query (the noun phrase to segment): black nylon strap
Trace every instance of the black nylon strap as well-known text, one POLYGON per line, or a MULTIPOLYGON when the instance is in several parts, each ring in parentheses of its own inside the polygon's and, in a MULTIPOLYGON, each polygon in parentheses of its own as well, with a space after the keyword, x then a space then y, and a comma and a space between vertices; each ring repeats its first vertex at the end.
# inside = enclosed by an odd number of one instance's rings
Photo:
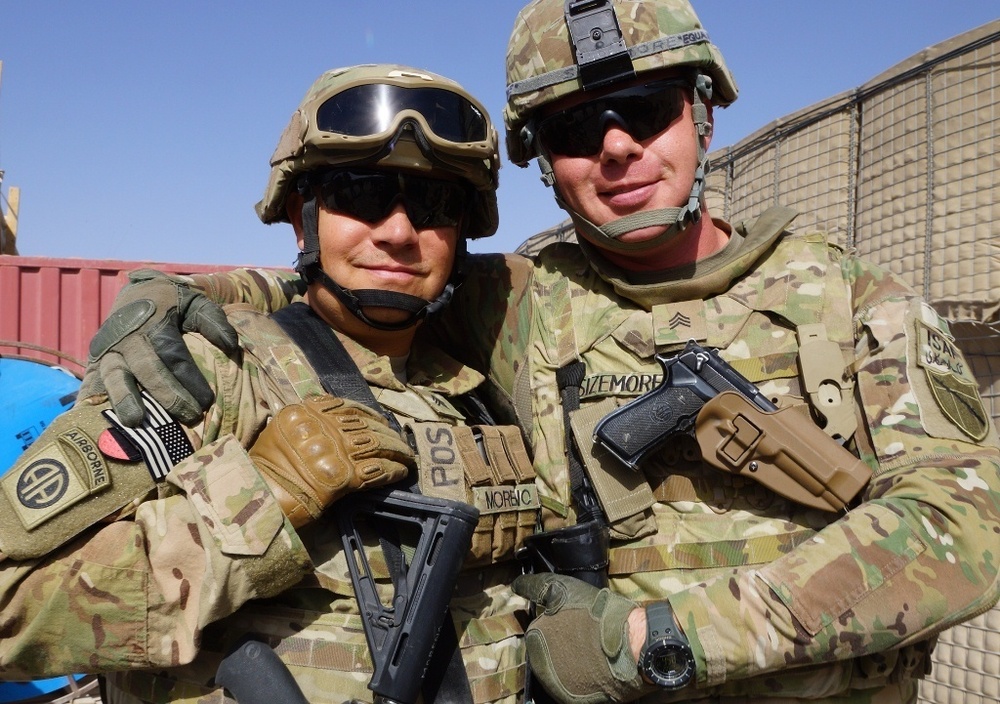
POLYGON ((330 326, 324 321, 306 303, 296 302, 270 315, 302 350, 328 393, 364 404, 384 417, 395 430, 401 431, 398 421, 378 403, 356 365, 330 326))
POLYGON ((563 409, 566 449, 571 485, 571 492, 578 505, 578 522, 604 520, 600 507, 587 479, 583 465, 573 441, 570 419, 570 413, 579 408, 579 390, 585 374, 585 366, 582 360, 568 364, 556 371, 556 379, 563 409))
MULTIPOLYGON (((362 403, 385 417, 393 428, 403 434, 397 419, 379 404, 357 366, 331 328, 306 304, 299 301, 270 315, 294 342, 301 348, 328 393, 362 403)), ((447 620, 440 630, 422 684, 423 700, 429 704, 470 704, 473 700, 467 673, 462 660, 454 627, 447 620)), ((401 577, 402 555, 397 546, 383 536, 379 536, 383 551, 389 564, 393 584, 398 584, 401 577)))

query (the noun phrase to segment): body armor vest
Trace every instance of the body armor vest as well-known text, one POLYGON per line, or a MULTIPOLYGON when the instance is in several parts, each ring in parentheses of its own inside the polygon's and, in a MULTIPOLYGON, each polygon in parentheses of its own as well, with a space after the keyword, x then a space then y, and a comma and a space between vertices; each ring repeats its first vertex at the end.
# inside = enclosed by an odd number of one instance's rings
MULTIPOLYGON (((523 539, 534 531, 538 506, 530 458, 518 429, 508 426, 466 426, 457 405, 443 394, 409 385, 405 391, 371 387, 379 403, 396 417, 419 458, 419 489, 423 494, 474 503, 482 514, 450 607, 451 624, 455 629, 475 702, 515 701, 524 684, 523 632, 526 603, 507 586, 520 571, 512 555, 523 539)), ((252 602, 206 630, 197 662, 162 673, 126 672, 110 677, 110 698, 119 702, 226 702, 225 693, 212 682, 219 660, 242 635, 252 634, 275 648, 310 702, 372 701, 372 693, 367 688, 372 666, 336 521, 319 521, 299 531, 317 569, 296 587, 266 602, 252 602)), ((265 373, 270 398, 264 399, 273 409, 325 391, 302 353, 273 320, 248 309, 230 317, 249 355, 265 373)), ((392 593, 391 576, 375 534, 367 542, 369 563, 387 599, 392 593)))
MULTIPOLYGON (((780 407, 808 403, 815 417, 827 420, 827 433, 849 438, 857 426, 850 379, 855 337, 850 294, 825 236, 781 234, 786 221, 765 216, 738 234, 750 247, 773 243, 755 264, 703 298, 639 305, 622 295, 618 285, 601 277, 575 245, 556 244, 539 254, 535 285, 546 294, 545 324, 535 315, 531 334, 537 341, 530 363, 535 459, 546 530, 575 522, 565 459, 565 431, 571 433, 611 529, 609 580, 613 590, 642 604, 743 567, 768 564, 816 534, 838 516, 797 505, 749 479, 720 472, 703 463, 696 438, 679 434, 646 459, 637 473, 593 445, 594 427, 607 413, 660 385, 663 373, 653 354, 678 352, 690 339, 719 350, 724 358, 780 407), (570 429, 564 428, 555 372, 577 359, 587 366, 580 389, 580 409, 571 413, 570 429)), ((794 699, 840 691, 856 673, 871 679, 869 686, 894 667, 871 662, 871 672, 856 672, 868 662, 862 659, 768 677, 783 682, 777 691, 794 699)), ((775 692, 751 692, 752 684, 733 682, 731 694, 761 696, 775 692)), ((923 668, 926 643, 918 657, 904 659, 909 670, 923 668)))

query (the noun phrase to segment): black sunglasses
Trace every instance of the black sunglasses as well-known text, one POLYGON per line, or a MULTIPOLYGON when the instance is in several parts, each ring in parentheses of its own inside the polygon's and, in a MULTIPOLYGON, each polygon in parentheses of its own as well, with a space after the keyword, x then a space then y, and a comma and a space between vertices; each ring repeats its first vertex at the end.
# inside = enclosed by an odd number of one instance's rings
POLYGON ((400 199, 412 224, 417 228, 457 227, 467 209, 469 189, 462 183, 391 171, 348 169, 334 169, 312 177, 310 181, 326 208, 375 224, 386 218, 400 199))
POLYGON ((540 121, 537 133, 544 147, 551 153, 573 157, 593 156, 601 151, 608 122, 615 122, 639 142, 662 131, 681 114, 684 105, 683 89, 690 88, 690 83, 682 79, 667 79, 617 91, 574 106, 544 118, 540 121))

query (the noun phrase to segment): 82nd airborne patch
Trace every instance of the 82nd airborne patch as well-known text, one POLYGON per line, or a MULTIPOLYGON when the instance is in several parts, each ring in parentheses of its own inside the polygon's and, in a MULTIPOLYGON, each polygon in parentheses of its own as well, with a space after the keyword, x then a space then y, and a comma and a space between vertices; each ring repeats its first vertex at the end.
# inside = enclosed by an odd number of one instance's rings
POLYGON ((990 420, 978 392, 978 385, 966 361, 953 341, 936 328, 918 319, 916 323, 918 365, 925 370, 928 384, 942 413, 960 430, 975 441, 981 441, 988 433, 990 420))

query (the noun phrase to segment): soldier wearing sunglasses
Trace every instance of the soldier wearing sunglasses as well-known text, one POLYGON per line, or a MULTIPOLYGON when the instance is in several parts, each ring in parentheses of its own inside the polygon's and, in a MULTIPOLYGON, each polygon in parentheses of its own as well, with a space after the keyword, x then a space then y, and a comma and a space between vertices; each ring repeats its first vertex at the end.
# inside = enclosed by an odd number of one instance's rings
MULTIPOLYGON (((186 335, 181 342, 190 364, 207 378, 211 405, 185 428, 146 392, 136 399, 143 422, 129 424, 127 403, 114 412, 105 395, 84 391, 78 406, 58 419, 8 473, 0 538, 3 552, 0 677, 16 679, 69 672, 103 672, 105 704, 145 702, 222 702, 225 695, 214 678, 222 656, 247 635, 276 648, 309 702, 369 701, 373 665, 336 518, 325 510, 352 492, 404 481, 425 495, 473 504, 482 511, 437 644, 439 658, 424 678, 424 701, 514 702, 523 684, 525 603, 509 586, 520 572, 513 551, 533 530, 538 507, 530 460, 517 427, 497 424, 478 396, 485 378, 422 336, 424 325, 446 307, 464 274, 467 238, 492 236, 497 226, 498 138, 485 109, 455 82, 424 71, 395 65, 368 65, 326 72, 313 84, 278 143, 259 214, 264 223, 290 222, 298 241, 302 296, 282 280, 263 293, 292 301, 279 320, 242 305, 215 310, 181 295, 170 301, 206 335, 186 335), (336 389, 365 383, 384 414, 324 392, 328 376, 336 389), (313 363, 332 354, 332 343, 341 347, 341 368, 313 363)), ((381 597, 389 602, 395 584, 412 600, 432 583, 407 584, 379 548, 383 532, 370 522, 357 529, 381 597)), ((139 326, 154 313, 150 301, 133 298, 119 306, 108 325, 139 326)), ((389 621, 402 617, 390 601, 389 621)), ((441 615, 417 614, 432 623, 441 615)))
MULTIPOLYGON (((607 589, 565 575, 533 574, 517 578, 514 588, 539 606, 526 635, 529 665, 552 696, 567 703, 648 700, 883 702, 914 702, 937 632, 992 607, 999 595, 1000 459, 997 434, 945 323, 899 279, 837 247, 822 233, 792 231, 793 212, 777 206, 733 224, 711 216, 702 196, 713 120, 737 98, 737 85, 687 0, 533 0, 518 15, 507 54, 506 148, 513 164, 537 160, 547 185, 572 219, 578 241, 544 248, 532 265, 513 256, 470 258, 468 277, 436 328, 450 346, 489 372, 491 388, 510 401, 532 440, 543 533, 572 529, 596 517, 608 527, 607 589), (745 475, 723 473, 711 466, 695 437, 679 432, 633 469, 594 444, 594 429, 604 417, 664 381, 657 355, 676 355, 691 340, 716 351, 782 411, 793 410, 869 465, 874 477, 845 509, 828 513, 787 499, 745 475)), ((136 341, 112 336, 125 350, 136 341)))

